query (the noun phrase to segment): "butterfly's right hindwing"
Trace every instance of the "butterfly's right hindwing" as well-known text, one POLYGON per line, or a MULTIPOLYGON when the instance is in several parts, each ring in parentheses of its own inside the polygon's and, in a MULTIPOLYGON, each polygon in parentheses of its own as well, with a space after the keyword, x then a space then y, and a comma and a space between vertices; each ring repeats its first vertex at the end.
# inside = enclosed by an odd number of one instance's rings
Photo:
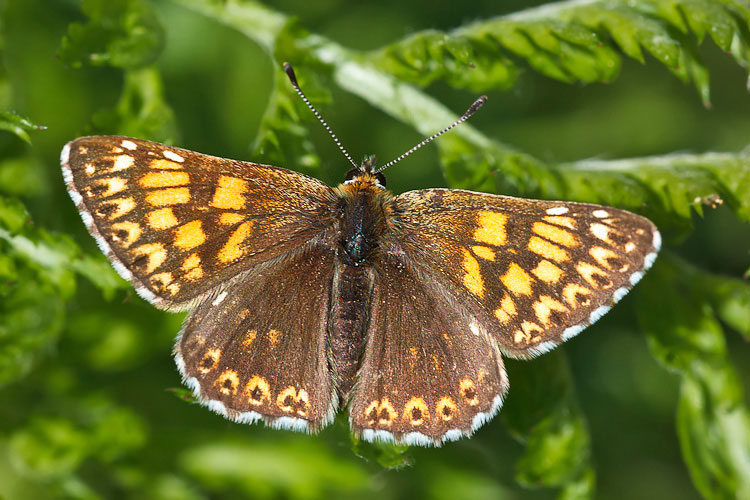
POLYGON ((284 169, 214 157, 143 140, 114 136, 95 136, 76 139, 64 147, 61 160, 68 189, 88 228, 121 275, 132 282, 142 296, 161 308, 185 309, 241 272, 293 249, 323 232, 331 220, 331 210, 335 203, 332 189, 315 179, 284 169))
POLYGON ((369 441, 393 441, 406 444, 435 445, 469 435, 499 410, 508 387, 506 371, 494 339, 490 338, 474 318, 454 302, 450 294, 424 279, 413 265, 399 256, 384 252, 374 263, 375 284, 367 342, 358 379, 350 403, 350 423, 354 433, 369 441))

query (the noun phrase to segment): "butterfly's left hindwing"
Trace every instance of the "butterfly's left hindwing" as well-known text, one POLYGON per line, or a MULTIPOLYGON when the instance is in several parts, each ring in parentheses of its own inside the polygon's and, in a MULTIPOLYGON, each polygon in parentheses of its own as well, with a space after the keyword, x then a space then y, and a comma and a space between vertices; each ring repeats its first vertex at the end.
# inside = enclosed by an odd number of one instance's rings
POLYGON ((330 211, 336 202, 332 189, 315 179, 280 168, 214 157, 143 140, 116 136, 95 136, 76 139, 65 146, 61 156, 62 167, 68 189, 88 228, 121 275, 132 282, 141 295, 158 307, 170 309, 187 309, 212 289, 223 286, 240 273, 299 246, 320 234, 330 223, 330 211))
POLYGON ((226 417, 239 422, 264 420, 272 426, 307 431, 316 431, 333 419, 338 401, 329 372, 326 354, 326 326, 333 271, 333 253, 330 249, 311 243, 256 267, 245 279, 232 285, 220 294, 205 301, 189 315, 175 349, 176 360, 185 380, 203 404, 226 417))
POLYGON ((583 203, 531 200, 457 190, 428 189, 404 193, 394 198, 392 203, 394 236, 399 248, 422 273, 426 280, 450 290, 456 295, 456 305, 469 311, 478 319, 481 329, 495 339, 504 355, 525 358, 543 353, 575 335, 600 317, 634 285, 653 262, 660 247, 660 234, 649 220, 624 210, 583 203))

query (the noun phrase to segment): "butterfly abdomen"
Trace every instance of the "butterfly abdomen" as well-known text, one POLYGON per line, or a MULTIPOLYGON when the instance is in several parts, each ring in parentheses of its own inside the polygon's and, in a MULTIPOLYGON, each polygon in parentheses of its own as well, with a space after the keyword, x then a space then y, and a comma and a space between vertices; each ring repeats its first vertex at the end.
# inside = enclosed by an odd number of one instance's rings
POLYGON ((360 367, 366 341, 366 334, 375 279, 373 269, 369 266, 354 266, 338 261, 336 265, 328 321, 328 347, 329 361, 336 383, 338 394, 345 399, 353 386, 360 367))

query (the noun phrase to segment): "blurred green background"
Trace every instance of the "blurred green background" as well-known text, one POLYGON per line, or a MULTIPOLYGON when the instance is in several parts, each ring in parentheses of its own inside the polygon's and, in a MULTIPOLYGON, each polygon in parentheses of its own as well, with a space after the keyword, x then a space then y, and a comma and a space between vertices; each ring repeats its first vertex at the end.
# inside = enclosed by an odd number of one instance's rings
MULTIPOLYGON (((354 2, 281 0, 267 7, 288 22, 272 51, 230 24, 263 22, 243 16, 242 1, 137 1, 2 0, 0 111, 12 111, 47 130, 30 130, 31 144, 8 131, 0 134, 0 498, 436 498, 740 498, 749 493, 750 449, 746 388, 750 383, 750 292, 746 274, 750 266, 750 163, 742 153, 750 139, 750 105, 746 70, 735 60, 747 54, 748 17, 739 2, 642 2, 705 9, 708 24, 715 9, 728 9, 739 27, 732 55, 708 38, 698 43, 694 31, 670 28, 670 35, 690 49, 710 78, 710 102, 647 52, 642 63, 625 56, 607 33, 578 55, 610 48, 618 61, 609 74, 593 78, 552 78, 529 57, 504 49, 513 77, 489 86, 456 83, 472 66, 458 64, 430 82, 420 80, 419 63, 429 61, 429 51, 398 54, 397 64, 375 53, 426 29, 444 31, 534 7, 544 2, 354 2), (110 271, 65 191, 58 160, 62 145, 78 136, 93 133, 126 133, 224 157, 269 161, 338 183, 349 167, 332 142, 287 90, 277 90, 279 59, 290 58, 302 84, 355 159, 373 153, 386 162, 414 145, 426 134, 381 101, 369 103, 342 85, 334 63, 322 60, 314 49, 331 41, 353 51, 353 64, 371 64, 399 82, 430 83, 420 91, 459 115, 482 92, 490 102, 470 121, 472 127, 507 151, 521 151, 530 157, 529 172, 576 169, 581 159, 597 159, 597 176, 609 176, 615 158, 631 158, 636 166, 650 162, 638 158, 679 152, 707 168, 682 177, 679 163, 634 176, 647 194, 667 178, 664 193, 627 205, 632 188, 618 176, 600 187, 550 189, 523 182, 519 170, 508 166, 511 190, 498 181, 496 191, 535 196, 576 193, 575 198, 623 205, 662 222, 667 249, 651 276, 598 324, 554 352, 529 362, 507 362, 512 392, 501 414, 471 437, 438 449, 409 449, 353 443, 344 414, 316 437, 231 423, 185 399, 170 351, 183 316, 155 311, 110 271), (712 151, 733 155, 719 173, 701 153, 712 151), (692 192, 718 193, 725 203, 712 209, 692 192), (683 212, 663 200, 684 197, 683 212)), ((389 187, 394 191, 443 186, 456 177, 454 136, 420 151, 388 172, 389 187)), ((498 152, 492 172, 502 176, 508 164, 498 152)), ((3 116, 3 129, 25 128, 11 115, 3 116)), ((423 121, 434 131, 442 114, 437 111, 423 121)), ((656 23, 665 23, 657 12, 644 9, 656 23)), ((420 108, 402 113, 420 120, 420 108)))

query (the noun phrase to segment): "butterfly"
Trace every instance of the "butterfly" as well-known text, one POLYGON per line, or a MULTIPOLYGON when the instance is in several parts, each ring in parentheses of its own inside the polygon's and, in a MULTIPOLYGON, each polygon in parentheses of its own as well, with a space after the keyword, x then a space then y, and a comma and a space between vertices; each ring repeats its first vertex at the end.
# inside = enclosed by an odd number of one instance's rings
MULTIPOLYGON (((140 139, 117 136, 81 137, 67 144, 60 154, 64 180, 85 224, 120 275, 132 283, 139 295, 161 310, 189 311, 173 352, 182 377, 202 404, 231 420, 245 423, 263 421, 271 427, 316 432, 331 422, 339 409, 348 409, 352 432, 364 440, 435 446, 469 435, 498 412, 509 387, 503 356, 526 359, 539 355, 570 339, 603 315, 635 285, 654 261, 660 246, 660 233, 648 219, 620 209, 583 203, 533 200, 454 189, 423 189, 395 195, 387 190, 383 172, 370 157, 357 166, 300 90, 290 66, 284 65, 292 83, 354 166, 336 188, 313 178, 277 167, 216 157, 140 139)), ((461 122, 485 102, 481 98, 454 124, 424 141, 407 154, 461 122)))

